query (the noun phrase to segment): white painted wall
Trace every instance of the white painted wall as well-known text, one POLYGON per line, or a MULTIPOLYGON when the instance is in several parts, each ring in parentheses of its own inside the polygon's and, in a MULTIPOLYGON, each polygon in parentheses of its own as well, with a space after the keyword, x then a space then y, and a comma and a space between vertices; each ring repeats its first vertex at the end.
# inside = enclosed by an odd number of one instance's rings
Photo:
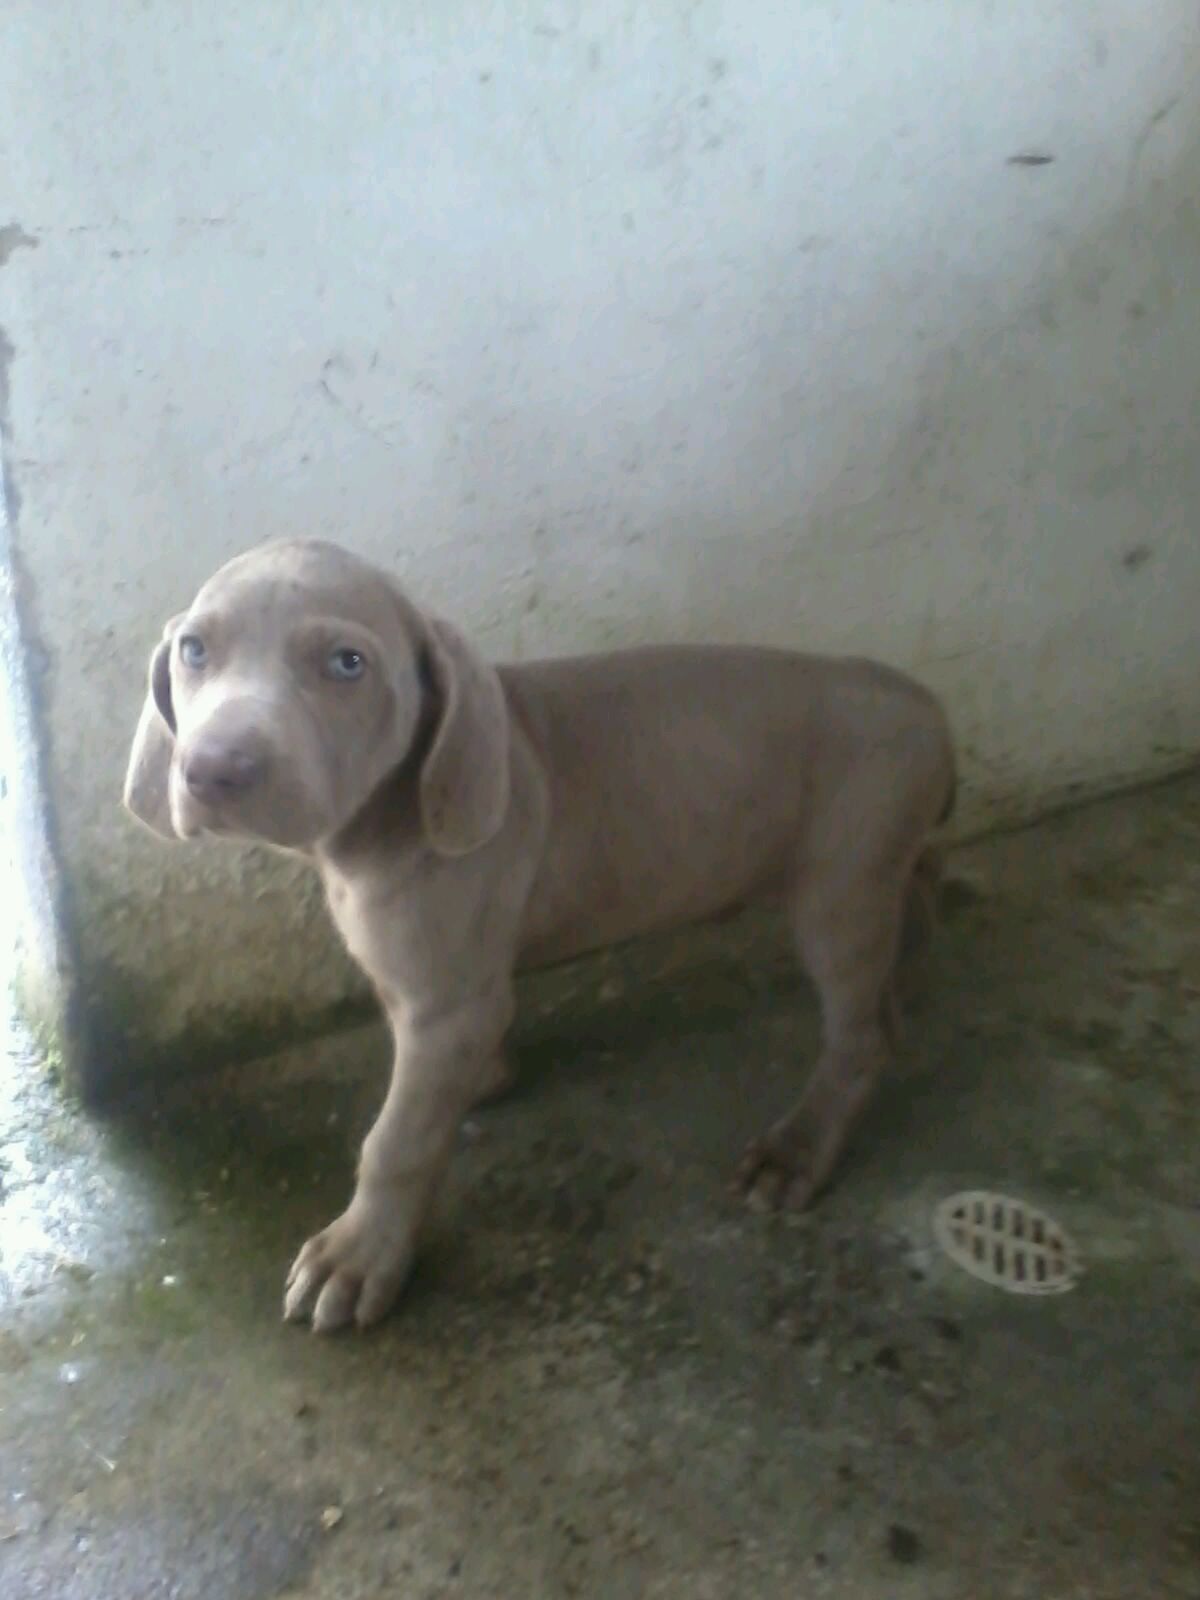
POLYGON ((161 622, 218 562, 253 540, 288 532, 324 533, 387 562, 504 655, 661 637, 742 639, 869 651, 914 669, 948 697, 965 747, 967 820, 988 821, 1176 765, 1200 747, 1200 10, 1194 0, 841 0, 522 4, 208 0, 207 4, 9 0, 0 55, 0 225, 11 222, 0 288, 11 359, 7 466, 20 500, 15 533, 47 662, 50 756, 62 838, 94 988, 132 989, 144 1031, 162 1038, 217 1011, 319 1006, 344 986, 318 911, 254 859, 160 850, 125 823, 116 798, 147 652, 161 622))

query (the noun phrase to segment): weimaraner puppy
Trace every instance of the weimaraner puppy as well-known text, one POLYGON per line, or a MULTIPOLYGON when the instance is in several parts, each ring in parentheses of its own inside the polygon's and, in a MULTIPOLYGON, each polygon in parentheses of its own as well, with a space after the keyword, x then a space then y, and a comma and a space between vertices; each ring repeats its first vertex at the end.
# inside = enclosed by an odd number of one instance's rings
POLYGON ((905 921, 936 858, 927 841, 952 808, 955 759, 940 704, 918 684, 877 664, 747 648, 659 648, 493 667, 448 623, 416 606, 387 574, 329 543, 298 541, 261 546, 231 561, 202 587, 188 612, 171 619, 149 665, 149 691, 133 744, 124 797, 133 814, 166 838, 217 834, 263 841, 314 860, 340 934, 377 989, 395 1037, 394 1069, 382 1109, 363 1144, 354 1193, 345 1211, 303 1246, 287 1278, 284 1315, 324 1331, 378 1320, 396 1300, 465 1112, 506 1083, 502 1043, 513 1015, 513 973, 646 932, 724 913, 762 894, 781 897, 789 909, 801 958, 821 996, 824 1045, 803 1098, 746 1152, 737 1181, 769 1203, 802 1206, 825 1184, 888 1056, 891 983, 905 921))

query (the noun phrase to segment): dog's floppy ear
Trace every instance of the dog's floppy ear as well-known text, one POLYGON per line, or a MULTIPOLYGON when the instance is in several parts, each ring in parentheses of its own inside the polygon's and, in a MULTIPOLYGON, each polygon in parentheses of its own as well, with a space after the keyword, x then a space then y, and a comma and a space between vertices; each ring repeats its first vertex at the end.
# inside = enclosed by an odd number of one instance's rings
POLYGON ((124 805, 136 818, 159 835, 171 839, 176 837, 171 821, 168 797, 168 781, 176 728, 171 692, 169 661, 172 641, 183 615, 170 619, 164 630, 163 637, 150 658, 147 690, 134 738, 123 791, 124 805))
POLYGON ((507 705, 497 673, 452 626, 439 619, 427 619, 428 665, 440 703, 440 715, 420 775, 420 811, 425 838, 438 854, 453 857, 465 855, 487 843, 498 832, 507 810, 510 788, 509 730, 507 705))

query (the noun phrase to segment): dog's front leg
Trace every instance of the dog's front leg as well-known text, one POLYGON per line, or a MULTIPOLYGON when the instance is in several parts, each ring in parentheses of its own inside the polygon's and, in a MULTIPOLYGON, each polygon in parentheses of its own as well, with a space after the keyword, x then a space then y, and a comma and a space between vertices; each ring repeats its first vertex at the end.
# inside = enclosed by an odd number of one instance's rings
POLYGON ((354 1322, 363 1327, 381 1318, 397 1299, 412 1266, 419 1232, 447 1165, 461 1121, 486 1084, 512 1010, 506 987, 502 996, 487 996, 443 1009, 415 1014, 398 1009, 391 1019, 396 1046, 393 1073, 383 1107, 362 1148, 355 1191, 345 1212, 303 1246, 288 1276, 283 1313, 289 1321, 310 1318, 314 1331, 328 1332, 354 1322))

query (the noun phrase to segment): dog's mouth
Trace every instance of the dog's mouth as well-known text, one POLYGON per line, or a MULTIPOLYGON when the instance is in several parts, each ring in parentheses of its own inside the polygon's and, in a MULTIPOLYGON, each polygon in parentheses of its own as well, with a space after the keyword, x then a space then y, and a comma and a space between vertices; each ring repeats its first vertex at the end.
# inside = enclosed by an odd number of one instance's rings
POLYGON ((224 837, 234 836, 240 831, 230 818, 210 807, 199 805, 191 801, 186 801, 175 810, 174 823, 176 831, 182 839, 189 840, 205 836, 224 837))
POLYGON ((200 797, 189 790, 181 772, 172 781, 172 821, 178 835, 185 840, 206 836, 231 837, 247 832, 243 819, 250 797, 239 795, 226 798, 200 797))
POLYGON ((202 835, 221 837, 236 837, 240 831, 232 823, 218 815, 211 815, 199 824, 196 831, 202 835))
POLYGON ((231 842, 253 843, 288 850, 307 849, 321 831, 308 816, 292 815, 286 809, 273 805, 268 796, 256 796, 253 804, 248 800, 223 804, 200 802, 186 794, 181 796, 173 818, 176 833, 185 841, 210 838, 231 842))
POLYGON ((219 782, 200 792, 187 781, 185 761, 181 756, 170 778, 170 801, 173 830, 181 840, 209 837, 230 841, 244 841, 293 850, 309 848, 327 829, 333 800, 300 781, 298 773, 277 759, 270 761, 271 770, 253 784, 222 786, 219 782))

